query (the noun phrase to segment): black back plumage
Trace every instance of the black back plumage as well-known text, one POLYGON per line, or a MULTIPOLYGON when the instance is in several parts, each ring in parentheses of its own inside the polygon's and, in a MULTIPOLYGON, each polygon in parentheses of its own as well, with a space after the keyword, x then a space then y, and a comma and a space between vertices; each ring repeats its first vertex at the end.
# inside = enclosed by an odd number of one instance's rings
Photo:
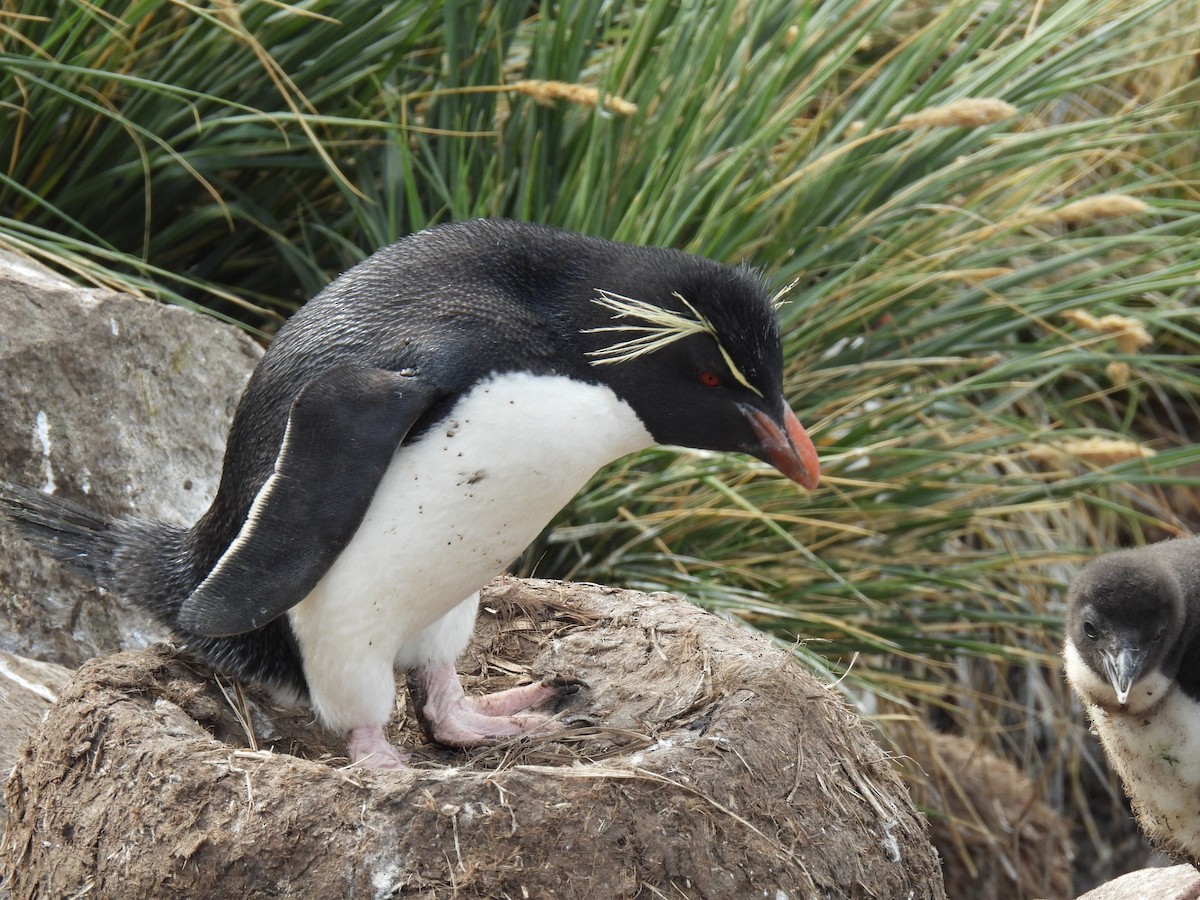
MULTIPOLYGON (((742 395, 771 413, 783 408, 781 344, 771 299, 756 274, 667 249, 636 247, 516 222, 481 220, 434 228, 388 246, 341 276, 291 318, 264 355, 241 398, 230 431, 219 489, 210 509, 190 528, 133 519, 108 521, 58 499, 5 486, 0 503, 45 548, 107 588, 132 599, 178 630, 180 607, 209 574, 238 535, 257 496, 273 472, 293 404, 312 379, 339 368, 363 367, 413 375, 428 393, 430 405, 407 434, 410 441, 440 420, 459 394, 488 374, 521 370, 607 384, 633 407, 657 442, 726 451, 750 450, 757 442, 730 398, 719 400, 693 376, 698 372, 717 373, 734 400, 742 395), (596 355, 622 336, 606 329, 629 322, 596 302, 600 289, 687 317, 697 314, 711 324, 709 335, 670 342, 645 357, 603 365, 596 355)), ((183 633, 188 644, 219 666, 254 680, 304 691, 298 648, 285 616, 253 631, 219 638, 183 633)))

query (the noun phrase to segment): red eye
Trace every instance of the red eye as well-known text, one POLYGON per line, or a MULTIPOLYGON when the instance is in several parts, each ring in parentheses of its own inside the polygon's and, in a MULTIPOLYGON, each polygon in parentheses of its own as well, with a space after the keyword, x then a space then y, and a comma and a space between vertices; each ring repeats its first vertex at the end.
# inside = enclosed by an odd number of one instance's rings
POLYGON ((708 387, 718 387, 721 383, 721 379, 719 375, 710 371, 703 371, 700 375, 700 379, 703 384, 708 387))

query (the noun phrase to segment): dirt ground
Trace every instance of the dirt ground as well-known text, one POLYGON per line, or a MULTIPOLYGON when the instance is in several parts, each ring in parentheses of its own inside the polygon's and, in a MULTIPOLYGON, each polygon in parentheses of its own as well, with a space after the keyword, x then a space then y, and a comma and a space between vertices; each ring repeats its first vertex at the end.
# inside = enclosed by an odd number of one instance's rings
POLYGON ((493 690, 549 673, 577 676, 588 685, 562 709, 567 732, 464 753, 428 746, 411 714, 397 716, 391 737, 415 756, 412 770, 383 773, 347 767, 340 742, 315 724, 307 710, 286 710, 213 674, 180 649, 162 645, 85 664, 28 747, 7 786, 8 828, 0 856, 13 896, 139 896, 462 897, 943 898, 942 876, 924 826, 885 755, 839 698, 766 641, 676 598, 584 585, 503 579, 484 593, 475 641, 460 665, 469 691, 493 690))

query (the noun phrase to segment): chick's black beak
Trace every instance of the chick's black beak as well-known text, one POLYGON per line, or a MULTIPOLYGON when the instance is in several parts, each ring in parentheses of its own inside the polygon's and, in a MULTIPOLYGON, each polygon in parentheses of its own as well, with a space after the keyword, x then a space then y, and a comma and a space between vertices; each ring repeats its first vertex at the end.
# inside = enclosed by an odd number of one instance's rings
POLYGON ((751 452, 756 456, 770 463, 786 476, 809 490, 815 489, 819 482, 819 462, 815 448, 807 433, 790 408, 785 403, 778 420, 759 410, 746 405, 742 408, 760 444, 751 452))
POLYGON ((1105 650, 1100 651, 1105 672, 1117 696, 1118 703, 1123 706, 1127 703, 1129 694, 1134 683, 1140 677, 1147 653, 1127 643, 1115 651, 1105 650))

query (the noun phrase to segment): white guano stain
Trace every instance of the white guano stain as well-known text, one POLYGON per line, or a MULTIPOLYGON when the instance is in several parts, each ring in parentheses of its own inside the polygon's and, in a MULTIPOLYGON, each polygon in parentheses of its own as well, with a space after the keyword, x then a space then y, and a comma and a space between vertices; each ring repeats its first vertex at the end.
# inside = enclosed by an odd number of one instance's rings
POLYGON ((6 665, 4 660, 0 660, 0 675, 24 689, 41 697, 51 703, 56 703, 58 699, 56 693, 46 686, 24 678, 6 665))
POLYGON ((50 425, 45 411, 39 410, 36 417, 36 435, 42 447, 44 482, 40 490, 51 495, 57 490, 51 460, 50 425))

